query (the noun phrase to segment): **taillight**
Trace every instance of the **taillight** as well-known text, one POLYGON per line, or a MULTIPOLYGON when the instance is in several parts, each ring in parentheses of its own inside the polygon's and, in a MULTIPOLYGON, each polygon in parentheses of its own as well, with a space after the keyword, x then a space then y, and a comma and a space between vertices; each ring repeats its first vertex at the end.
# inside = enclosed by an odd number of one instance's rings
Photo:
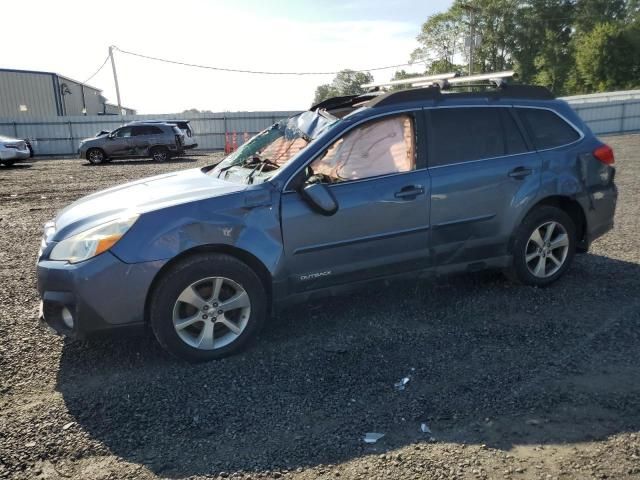
POLYGON ((605 144, 593 150, 593 156, 600 161, 605 164, 610 165, 614 164, 615 160, 614 155, 612 148, 605 144))

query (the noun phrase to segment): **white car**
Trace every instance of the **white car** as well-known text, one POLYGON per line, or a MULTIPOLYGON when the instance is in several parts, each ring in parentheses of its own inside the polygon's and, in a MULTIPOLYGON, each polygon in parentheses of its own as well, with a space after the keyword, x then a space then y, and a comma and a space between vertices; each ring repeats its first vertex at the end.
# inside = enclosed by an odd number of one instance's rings
POLYGON ((26 141, 10 137, 0 135, 0 164, 8 166, 18 161, 30 158, 31 153, 26 141))

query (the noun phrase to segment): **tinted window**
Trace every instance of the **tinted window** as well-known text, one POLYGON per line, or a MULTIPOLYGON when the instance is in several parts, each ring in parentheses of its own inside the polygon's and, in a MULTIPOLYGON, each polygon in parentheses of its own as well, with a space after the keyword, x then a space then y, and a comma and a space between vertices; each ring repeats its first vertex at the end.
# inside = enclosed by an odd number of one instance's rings
POLYGON ((511 109, 501 108, 501 116, 504 135, 505 147, 506 153, 511 155, 526 152, 528 149, 525 142, 519 127, 518 126, 511 113, 511 109))
POLYGON ((331 183, 367 178, 386 174, 410 171, 415 168, 415 137, 412 117, 408 115, 401 115, 371 122, 355 128, 331 145, 325 153, 313 162, 310 166, 314 174, 320 176, 322 180, 331 183))
POLYGON ((123 138, 132 136, 132 127, 125 127, 118 129, 115 133, 115 137, 123 138))
POLYGON ((430 161, 430 166, 444 165, 500 156, 505 155, 505 142, 502 130, 501 119, 501 108, 445 108, 430 110, 431 114, 432 135, 429 141, 432 145, 430 161))
POLYGON ((517 110, 525 126, 534 145, 538 150, 552 148, 571 143, 579 139, 579 135, 573 127, 552 111, 542 109, 522 108, 518 108, 517 110))

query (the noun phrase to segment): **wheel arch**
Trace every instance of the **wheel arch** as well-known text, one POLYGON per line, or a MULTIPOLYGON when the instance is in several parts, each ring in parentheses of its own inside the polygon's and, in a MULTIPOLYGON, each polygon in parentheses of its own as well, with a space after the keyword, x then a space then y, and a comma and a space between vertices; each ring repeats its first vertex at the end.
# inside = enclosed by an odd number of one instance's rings
POLYGON ((188 257, 199 254, 206 253, 221 253, 229 255, 241 261, 247 265, 257 274, 265 289, 269 307, 272 302, 272 278, 271 274, 263 262, 254 255, 247 251, 233 246, 222 244, 210 244, 197 246, 182 252, 171 259, 157 272, 147 292, 144 310, 144 319, 147 324, 149 320, 149 315, 150 301, 154 291, 160 279, 177 263, 188 257))
MULTIPOLYGON (((568 214, 574 223, 576 230, 577 251, 585 251, 588 249, 587 238, 587 222, 586 215, 582 206, 576 199, 568 196, 558 195, 553 195, 541 199, 530 207, 519 220, 517 225, 521 224, 524 218, 537 208, 541 206, 552 206, 558 208, 568 214)), ((516 230, 515 228, 510 240, 509 251, 512 251, 513 243, 515 239, 516 230)))

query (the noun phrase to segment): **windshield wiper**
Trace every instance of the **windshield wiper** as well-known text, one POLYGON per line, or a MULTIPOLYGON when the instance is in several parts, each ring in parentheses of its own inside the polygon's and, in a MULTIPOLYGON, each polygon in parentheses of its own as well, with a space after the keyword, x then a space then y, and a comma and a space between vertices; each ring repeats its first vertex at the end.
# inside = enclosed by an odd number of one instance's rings
POLYGON ((264 167, 268 165, 274 167, 276 169, 280 168, 280 165, 268 159, 264 158, 253 157, 258 159, 258 161, 254 168, 251 171, 247 177, 247 183, 252 183, 253 177, 259 170, 260 174, 263 171, 264 167))

